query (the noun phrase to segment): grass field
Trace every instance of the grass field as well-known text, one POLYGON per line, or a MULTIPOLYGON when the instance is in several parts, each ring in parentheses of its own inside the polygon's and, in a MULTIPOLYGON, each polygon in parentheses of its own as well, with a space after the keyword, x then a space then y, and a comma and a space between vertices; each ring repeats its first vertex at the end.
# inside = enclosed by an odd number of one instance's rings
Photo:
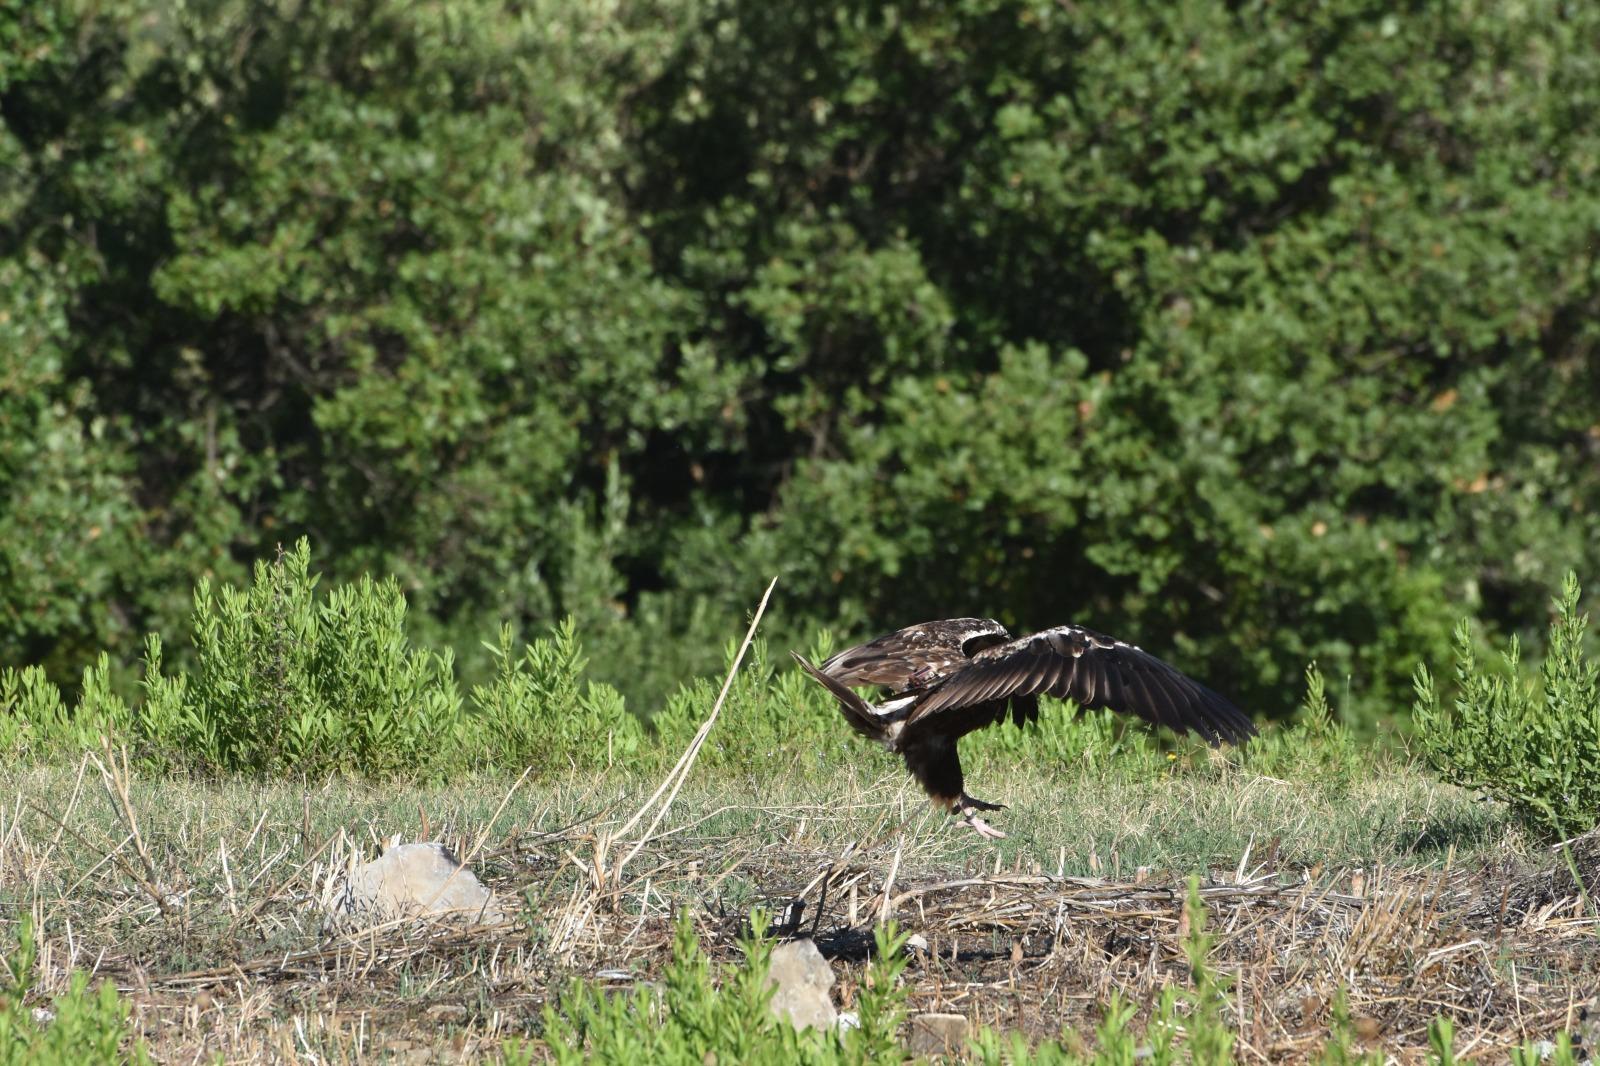
POLYGON ((80 1043, 36 1062, 82 1062, 89 1046, 149 1050, 157 1061, 450 1061, 477 1058, 638 1061, 897 1062, 916 1013, 958 1013, 974 1027, 964 1054, 984 1063, 1166 1063, 1540 1060, 1534 1049, 1566 1032, 1587 1055, 1600 985, 1600 926, 1588 889, 1600 882, 1600 836, 1552 851, 1550 828, 1592 822, 1586 812, 1592 697, 1571 580, 1538 702, 1518 683, 1458 662, 1468 703, 1426 705, 1413 738, 1359 737, 1342 724, 1313 668, 1298 713, 1240 748, 1216 750, 1048 700, 1037 725, 983 730, 962 743, 969 790, 1011 806, 991 819, 1010 836, 989 843, 934 810, 897 760, 849 735, 828 695, 758 641, 730 647, 727 682, 689 681, 646 725, 584 675, 584 657, 570 625, 516 653, 503 635, 499 676, 463 701, 444 657, 406 646, 399 592, 365 583, 314 599, 303 547, 259 572, 253 591, 224 594, 218 623, 197 598, 195 669, 167 674, 154 644, 135 705, 112 695, 104 659, 86 674, 74 705, 35 671, 0 675, 11 757, 0 766, 0 918, 12 963, 0 979, 0 1064, 11 1032, 80 1043), (343 874, 393 841, 442 840, 500 894, 509 925, 328 928, 324 915, 343 874), (863 1019, 854 1036, 775 1034, 759 990, 763 948, 748 935, 760 911, 780 938, 811 936, 833 965, 837 1005, 863 1019), (93 1009, 71 991, 85 976, 124 996, 93 1009), (1442 782, 1439 769, 1494 787, 1509 804, 1442 782), (893 926, 910 946, 887 959, 873 949, 893 926), (42 1029, 16 1005, 58 1017, 42 1029))
POLYGON ((891 917, 925 944, 904 973, 911 1011, 948 1010, 1034 1040, 1092 1033, 1113 990, 1130 996, 1146 1017, 1161 989, 1189 972, 1178 942, 1184 875, 1198 874, 1217 938, 1213 959, 1234 981, 1227 1008, 1240 1061, 1291 1061, 1315 1057, 1342 987, 1361 1041, 1403 1060, 1426 1048, 1428 1022, 1441 1012, 1455 1019, 1458 1051, 1476 1058, 1573 1027, 1600 981, 1597 923, 1537 869, 1554 861, 1519 838, 1498 808, 1435 781, 1402 759, 1366 759, 1359 770, 1292 780, 1252 770, 1238 758, 1188 750, 1159 768, 1040 768, 981 753, 969 772, 983 795, 1012 804, 994 820, 1012 835, 993 846, 937 815, 898 766, 864 746, 827 772, 796 775, 777 758, 760 772, 692 771, 669 813, 619 878, 609 837, 657 783, 625 766, 534 780, 491 774, 435 786, 190 780, 126 772, 102 761, 0 769, 0 897, 9 913, 31 911, 41 931, 38 997, 60 993, 73 969, 116 982, 132 1002, 133 1025, 161 1061, 280 1059, 443 1061, 492 1053, 510 1038, 539 1037, 539 1008, 573 975, 618 988, 652 980, 666 961, 674 913, 686 908, 711 958, 731 964, 750 909, 759 905, 815 938, 834 961, 845 1006, 862 977, 874 924, 891 917), (406 930, 343 939, 323 934, 318 898, 346 855, 394 837, 445 840, 521 912, 511 929, 406 930))

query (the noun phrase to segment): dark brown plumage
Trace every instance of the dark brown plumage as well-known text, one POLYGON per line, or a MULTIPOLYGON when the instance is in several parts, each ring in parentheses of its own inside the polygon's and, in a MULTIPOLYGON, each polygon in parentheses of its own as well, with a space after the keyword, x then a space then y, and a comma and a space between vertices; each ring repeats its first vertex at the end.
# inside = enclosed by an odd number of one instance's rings
POLYGON ((934 800, 958 813, 983 836, 1004 836, 976 815, 979 810, 1000 809, 966 794, 956 744, 961 736, 1002 720, 1008 711, 1019 725, 1037 718, 1039 693, 1072 700, 1087 709, 1108 708, 1137 716, 1180 733, 1195 732, 1214 747, 1223 741, 1239 744, 1256 732, 1249 718, 1225 698, 1138 647, 1074 625, 1060 626, 1017 639, 993 619, 962 618, 929 622, 899 630, 833 656, 818 668, 796 653, 798 663, 836 697, 851 728, 897 752, 934 800), (850 686, 882 686, 890 698, 875 706, 856 694, 850 686))

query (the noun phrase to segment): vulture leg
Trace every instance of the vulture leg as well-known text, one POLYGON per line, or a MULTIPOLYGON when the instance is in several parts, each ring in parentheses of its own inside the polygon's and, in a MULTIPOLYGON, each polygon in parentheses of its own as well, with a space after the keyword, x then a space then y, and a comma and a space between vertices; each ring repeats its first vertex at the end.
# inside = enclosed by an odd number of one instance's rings
POLYGON ((963 776, 954 739, 946 735, 937 734, 915 740, 903 747, 901 752, 908 769, 936 804, 948 810, 957 809, 963 794, 963 776))
POLYGON ((1001 805, 984 802, 966 794, 955 739, 946 735, 935 735, 912 742, 901 751, 910 771, 923 786, 936 804, 949 810, 981 836, 991 839, 1003 839, 1006 834, 988 825, 979 815, 979 811, 1003 809, 1001 805))

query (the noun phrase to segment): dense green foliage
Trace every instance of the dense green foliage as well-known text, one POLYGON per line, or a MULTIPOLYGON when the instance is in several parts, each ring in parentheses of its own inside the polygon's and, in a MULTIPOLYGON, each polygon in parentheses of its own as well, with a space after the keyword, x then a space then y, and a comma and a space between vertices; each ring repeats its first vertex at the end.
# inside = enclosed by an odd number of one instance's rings
MULTIPOLYGON (((491 639, 504 621, 536 633, 570 615, 592 643, 596 673, 656 710, 684 677, 713 670, 720 642, 772 572, 785 575, 773 622, 788 637, 827 623, 851 638, 927 615, 987 613, 1024 626, 1079 619, 1164 650, 1265 717, 1285 713, 1306 660, 1353 682, 1355 720, 1391 711, 1415 660, 1445 655, 1457 613, 1515 630, 1563 566, 1600 563, 1596 234, 1600 229, 1600 7, 1539 0, 1522 5, 1223 2, 1074 5, 1018 0, 899 5, 688 0, 203 3, 26 3, 0 20, 0 660, 68 679, 107 647, 117 675, 145 631, 177 631, 195 577, 241 582, 252 559, 308 533, 338 580, 391 572, 412 602, 411 635, 460 649, 468 682, 517 686, 491 639)), ((324 743, 304 730, 225 757, 270 762, 272 745, 324 743)))
POLYGON ((19 923, 17 945, 0 963, 0 1066, 113 1066, 124 1063, 142 1064, 150 1062, 144 1042, 130 1038, 128 1031, 128 1008, 111 982, 102 982, 94 993, 88 990, 88 976, 80 971, 72 973, 68 990, 48 1005, 48 1015, 43 1019, 36 1017, 29 996, 36 979, 37 950, 32 916, 24 912, 19 923))
POLYGON ((1451 704, 1442 707, 1431 675, 1424 665, 1416 671, 1418 739, 1427 761, 1448 781, 1485 792, 1506 803, 1525 822, 1542 833, 1568 837, 1592 828, 1600 821, 1600 668, 1586 656, 1583 640, 1589 617, 1578 612, 1580 589, 1576 576, 1569 573, 1553 605, 1554 613, 1537 690, 1522 677, 1519 646, 1514 637, 1499 670, 1479 666, 1469 624, 1464 620, 1456 630, 1456 694, 1451 704))

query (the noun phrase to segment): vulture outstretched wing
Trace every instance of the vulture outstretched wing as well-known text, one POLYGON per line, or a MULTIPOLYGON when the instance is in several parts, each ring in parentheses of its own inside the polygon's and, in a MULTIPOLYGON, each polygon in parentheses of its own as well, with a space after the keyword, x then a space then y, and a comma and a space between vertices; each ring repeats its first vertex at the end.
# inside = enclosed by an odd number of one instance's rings
POLYGON ((970 663, 949 676, 941 686, 920 699, 907 721, 907 729, 938 729, 937 719, 997 702, 1044 693, 1070 699, 1089 709, 1109 707, 1182 732, 1196 731, 1213 747, 1223 740, 1236 743, 1256 733, 1247 716, 1224 697, 1139 648, 1080 627, 1067 624, 978 652, 970 663))
POLYGON ((959 618, 924 623, 899 630, 838 653, 822 664, 822 672, 849 685, 882 686, 897 694, 928 689, 958 669, 969 665, 972 655, 1010 640, 1010 633, 999 623, 991 619, 959 618))

